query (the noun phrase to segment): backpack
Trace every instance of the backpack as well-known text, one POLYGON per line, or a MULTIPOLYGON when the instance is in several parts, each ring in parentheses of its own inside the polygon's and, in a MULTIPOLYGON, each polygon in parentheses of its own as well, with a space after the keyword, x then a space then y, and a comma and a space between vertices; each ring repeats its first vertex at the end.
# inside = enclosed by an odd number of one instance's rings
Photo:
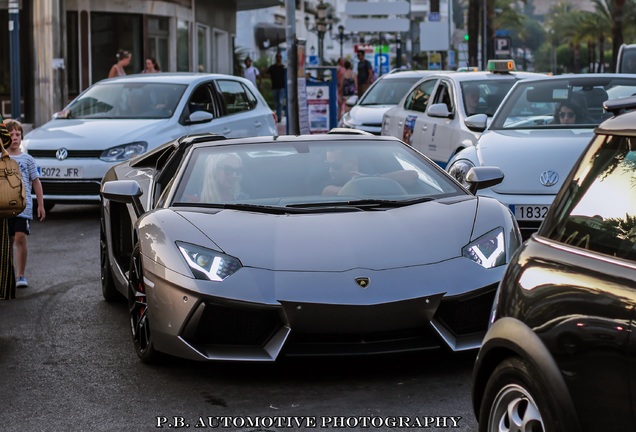
POLYGON ((356 94, 355 83, 354 79, 352 78, 345 78, 344 77, 342 86, 343 96, 350 96, 356 94))
POLYGON ((18 163, 10 157, 0 142, 1 153, 0 160, 0 217, 5 218, 14 217, 20 214, 26 207, 26 191, 24 187, 22 177, 18 163))

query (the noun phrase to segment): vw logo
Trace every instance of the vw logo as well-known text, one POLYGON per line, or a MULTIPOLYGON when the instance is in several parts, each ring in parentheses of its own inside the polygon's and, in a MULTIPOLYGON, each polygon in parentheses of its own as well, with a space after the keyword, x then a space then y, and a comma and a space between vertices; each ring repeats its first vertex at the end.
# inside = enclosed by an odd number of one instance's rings
POLYGON ((356 284, 362 288, 366 288, 368 287, 370 283, 370 279, 366 277, 359 277, 355 279, 356 284))
POLYGON ((554 185, 558 182, 559 178, 559 176, 557 172, 553 171, 546 171, 541 174, 540 179, 540 183, 544 186, 549 187, 554 185))
POLYGON ((68 153, 67 149, 63 148, 61 148, 56 151, 56 159, 61 160, 63 160, 67 158, 68 157, 68 153))

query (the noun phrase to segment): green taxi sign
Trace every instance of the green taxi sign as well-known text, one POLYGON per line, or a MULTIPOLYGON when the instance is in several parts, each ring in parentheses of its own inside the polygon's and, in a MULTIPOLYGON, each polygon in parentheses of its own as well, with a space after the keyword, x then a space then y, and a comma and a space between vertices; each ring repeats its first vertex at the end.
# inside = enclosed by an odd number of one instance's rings
POLYGON ((516 70, 516 66, 514 60, 508 59, 493 59, 488 61, 487 66, 487 70, 494 73, 507 73, 516 70))

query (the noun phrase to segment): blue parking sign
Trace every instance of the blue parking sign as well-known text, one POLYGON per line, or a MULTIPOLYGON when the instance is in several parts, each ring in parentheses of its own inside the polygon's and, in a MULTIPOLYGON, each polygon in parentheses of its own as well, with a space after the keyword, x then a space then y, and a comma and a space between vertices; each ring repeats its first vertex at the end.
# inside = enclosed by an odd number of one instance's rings
POLYGON ((374 57, 374 69, 376 74, 383 75, 389 72, 390 61, 389 60, 389 53, 376 53, 374 57))
POLYGON ((319 64, 319 62, 318 55, 309 55, 307 58, 307 66, 318 66, 319 64))

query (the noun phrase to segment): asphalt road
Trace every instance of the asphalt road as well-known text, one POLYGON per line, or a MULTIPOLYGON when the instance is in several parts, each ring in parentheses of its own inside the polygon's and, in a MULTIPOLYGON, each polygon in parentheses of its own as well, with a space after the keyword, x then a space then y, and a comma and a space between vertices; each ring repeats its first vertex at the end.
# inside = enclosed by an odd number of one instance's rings
POLYGON ((98 206, 57 206, 43 223, 33 222, 29 239, 28 288, 18 290, 16 301, 0 301, 0 431, 142 431, 178 429, 240 431, 324 430, 360 431, 423 430, 476 430, 477 426, 470 405, 470 376, 475 353, 454 354, 440 351, 395 356, 318 359, 282 359, 273 364, 234 364, 202 363, 171 359, 157 366, 142 365, 135 355, 130 338, 125 304, 108 304, 102 298, 100 288, 98 206))

